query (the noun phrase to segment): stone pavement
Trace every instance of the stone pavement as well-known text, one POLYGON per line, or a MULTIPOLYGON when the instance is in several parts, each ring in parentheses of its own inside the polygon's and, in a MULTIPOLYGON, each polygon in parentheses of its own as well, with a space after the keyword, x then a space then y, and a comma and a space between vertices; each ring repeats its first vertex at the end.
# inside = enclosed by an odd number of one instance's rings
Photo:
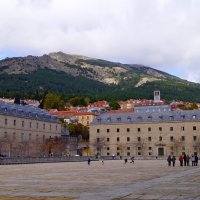
POLYGON ((88 200, 105 200, 113 199, 117 200, 122 199, 129 200, 133 199, 142 200, 183 200, 200 200, 200 167, 178 167, 168 167, 166 161, 160 160, 136 160, 134 165, 130 163, 125 164, 122 160, 118 160, 114 161, 105 161, 104 165, 97 161, 92 162, 89 167, 86 162, 54 163, 33 164, 21 165, 6 165, 0 166, 0 200, 13 200, 19 199, 26 200, 30 199, 45 200, 52 200, 56 199, 61 200, 77 199, 88 200))

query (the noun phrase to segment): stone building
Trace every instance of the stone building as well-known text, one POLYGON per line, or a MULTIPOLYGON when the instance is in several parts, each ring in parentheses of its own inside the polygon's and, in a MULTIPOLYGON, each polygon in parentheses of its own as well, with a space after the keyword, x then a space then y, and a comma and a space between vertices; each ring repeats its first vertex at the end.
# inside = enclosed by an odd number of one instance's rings
POLYGON ((138 112, 115 114, 103 114, 96 118, 90 126, 90 147, 93 151, 93 153, 105 156, 117 155, 120 156, 143 156, 147 157, 166 156, 172 154, 177 156, 181 153, 192 154, 200 154, 200 110, 190 110, 186 111, 182 110, 170 110, 170 106, 154 106, 148 107, 138 108, 138 112))
MULTIPOLYGON (((61 125, 59 121, 56 117, 51 115, 46 111, 33 106, 24 105, 19 105, 15 104, 0 102, 0 152, 1 156, 13 157, 20 156, 43 156, 44 152, 44 146, 46 139, 53 138, 56 136, 60 136, 61 132, 61 125)), ((47 149, 46 151, 51 151, 51 149, 47 149)))

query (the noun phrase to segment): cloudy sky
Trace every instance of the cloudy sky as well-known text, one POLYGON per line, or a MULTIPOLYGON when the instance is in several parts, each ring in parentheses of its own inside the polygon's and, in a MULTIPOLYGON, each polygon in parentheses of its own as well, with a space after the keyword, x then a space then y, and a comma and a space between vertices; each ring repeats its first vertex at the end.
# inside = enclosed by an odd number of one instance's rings
POLYGON ((61 51, 71 54, 76 54, 126 63, 134 63, 141 64, 153 67, 195 82, 200 82, 200 1, 198 0, 0 0, 0 59, 13 56, 39 55, 46 54, 50 52, 61 51))

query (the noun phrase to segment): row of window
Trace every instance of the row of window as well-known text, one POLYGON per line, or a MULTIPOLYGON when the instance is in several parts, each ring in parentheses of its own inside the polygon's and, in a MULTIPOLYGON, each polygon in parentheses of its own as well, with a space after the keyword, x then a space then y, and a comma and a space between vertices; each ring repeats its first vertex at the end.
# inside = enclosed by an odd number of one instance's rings
MULTIPOLYGON (((132 117, 128 116, 127 119, 128 122, 134 121, 134 119, 132 117)), ((171 122, 172 121, 176 118, 173 116, 168 116, 168 118, 171 122)), ((153 119, 153 118, 151 115, 147 117, 147 119, 148 121, 152 121, 153 119)), ((180 120, 185 120, 186 116, 185 115, 181 115, 180 118, 180 120)), ((119 118, 116 118, 117 122, 122 122, 122 118, 121 117, 117 117, 119 118)), ((143 120, 142 116, 139 116, 135 119, 137 120, 143 121, 141 120, 143 120)), ((108 117, 107 120, 107 122, 112 122, 112 121, 111 117, 108 117)), ((163 120, 164 118, 162 115, 158 117, 159 120, 163 120)), ((197 119, 197 115, 192 115, 192 119, 197 119)), ((103 119, 99 118, 97 120, 98 123, 101 123, 101 120, 103 119)), ((146 121, 146 118, 145 119, 146 121)))
MULTIPOLYGON (((183 141, 185 141, 185 136, 181 136, 180 140, 183 141)), ((141 137, 137 137, 137 141, 140 142, 142 141, 141 137)), ((197 141, 197 136, 193 136, 193 141, 197 141)), ((159 136, 158 140, 161 141, 163 140, 163 137, 161 136, 159 136)), ((172 136, 170 136, 170 141, 174 141, 174 137, 172 136)), ((149 136, 148 139, 148 141, 152 141, 152 137, 149 136)), ((116 140, 118 142, 120 142, 120 137, 117 137, 116 140)), ((130 137, 127 137, 126 140, 128 142, 130 142, 130 137)), ((110 142, 110 138, 109 137, 105 139, 107 140, 105 141, 110 142)), ((97 138, 97 142, 99 143, 100 142, 100 138, 97 138)))
MULTIPOLYGON (((30 120, 30 122, 27 122, 26 123, 28 123, 29 127, 29 128, 33 128, 33 124, 30 120)), ((22 122, 18 122, 19 123, 21 123, 21 127, 25 127, 25 122, 25 121, 20 121, 22 122)), ((42 125, 43 130, 47 129, 46 128, 46 124, 44 122, 42 125)), ((16 126, 17 124, 17 122, 18 121, 14 120, 13 121, 13 126, 16 126)), ((37 122, 36 124, 36 128, 39 129, 40 124, 37 122)), ((5 123, 3 124, 8 125, 8 120, 6 117, 5 122, 5 123)), ((49 130, 52 130, 52 126, 50 123, 49 128, 49 130)), ((56 124, 56 131, 58 127, 56 124)))
MULTIPOLYGON (((9 137, 10 136, 11 136, 13 140, 16 140, 17 139, 16 134, 17 133, 13 132, 12 137, 9 133, 9 136, 7 132, 4 132, 4 137, 5 139, 9 137)), ((32 140, 36 139, 34 140, 39 141, 39 135, 37 134, 35 135, 34 133, 35 138, 32 137, 34 136, 30 133, 29 132, 28 139, 28 140, 32 140)), ((24 140, 24 135, 26 134, 22 133, 21 133, 20 137, 22 137, 18 139, 21 139, 21 142, 25 141, 24 140)), ((44 134, 42 137, 44 142, 46 138, 44 134)), ((51 136, 50 137, 51 139, 51 136)))
MULTIPOLYGON (((149 127, 147 128, 148 132, 151 132, 153 130, 151 129, 153 128, 149 127)), ((196 131, 197 129, 196 125, 195 127, 194 125, 192 128, 193 131, 196 131)), ((174 127, 169 127, 169 131, 174 131, 174 127)), ((158 129, 160 132, 164 130, 163 129, 162 127, 158 127, 158 129)), ((183 126, 181 126, 181 131, 184 131, 185 129, 185 127, 183 126)), ((130 128, 126 128, 126 132, 130 132, 130 128)), ((137 132, 141 132, 141 128, 137 128, 137 132)), ((116 132, 120 132, 120 129, 118 128, 117 127, 116 132)), ((106 132, 109 133, 110 131, 110 129, 106 129, 106 132)), ((95 132, 100 133, 100 129, 96 129, 98 130, 95 132)))

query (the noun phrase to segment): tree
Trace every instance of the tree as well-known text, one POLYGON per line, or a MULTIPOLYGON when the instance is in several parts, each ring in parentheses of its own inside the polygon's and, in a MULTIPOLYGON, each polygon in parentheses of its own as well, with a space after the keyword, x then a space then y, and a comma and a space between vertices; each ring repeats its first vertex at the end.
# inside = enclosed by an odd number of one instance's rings
POLYGON ((44 109, 56 109, 60 110, 64 108, 65 104, 63 100, 62 100, 60 96, 54 93, 49 93, 45 96, 44 100, 44 104, 43 105, 44 109))
POLYGON ((87 106, 89 104, 90 100, 88 97, 76 97, 78 96, 74 97, 70 99, 69 100, 70 104, 73 106, 87 106))
POLYGON ((113 110, 118 110, 120 107, 119 103, 116 101, 111 101, 109 104, 110 108, 113 110))
POLYGON ((77 136, 77 137, 81 135, 81 136, 84 140, 88 140, 89 138, 89 131, 88 127, 81 124, 80 123, 76 124, 70 123, 69 126, 69 131, 70 135, 72 135, 77 136))

